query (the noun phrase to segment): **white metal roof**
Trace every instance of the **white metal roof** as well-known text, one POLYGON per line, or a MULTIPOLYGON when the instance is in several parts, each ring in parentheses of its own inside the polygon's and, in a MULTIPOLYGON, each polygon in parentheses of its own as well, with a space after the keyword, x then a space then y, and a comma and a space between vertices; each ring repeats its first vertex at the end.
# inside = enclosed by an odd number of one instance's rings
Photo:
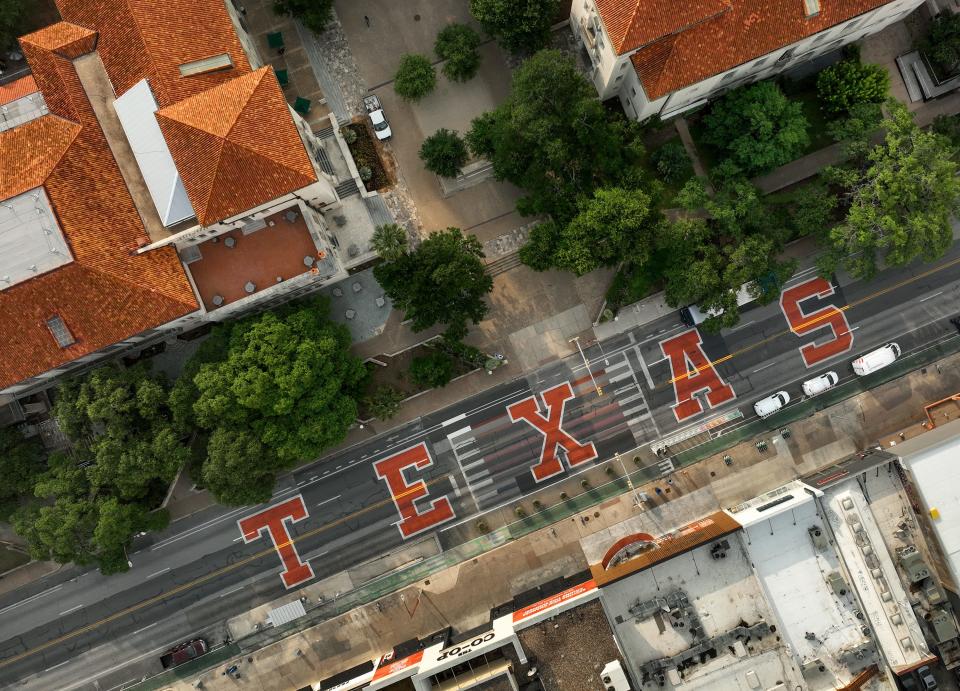
POLYGON ((158 107, 146 79, 140 81, 116 100, 114 106, 163 225, 170 226, 195 216, 195 212, 188 198, 180 176, 155 117, 158 107))
POLYGON ((0 291, 68 263, 73 260, 69 247, 52 211, 47 195, 41 186, 0 202, 0 291))
POLYGON ((268 613, 268 619, 273 626, 277 627, 306 615, 303 603, 298 599, 274 609, 271 609, 268 613))

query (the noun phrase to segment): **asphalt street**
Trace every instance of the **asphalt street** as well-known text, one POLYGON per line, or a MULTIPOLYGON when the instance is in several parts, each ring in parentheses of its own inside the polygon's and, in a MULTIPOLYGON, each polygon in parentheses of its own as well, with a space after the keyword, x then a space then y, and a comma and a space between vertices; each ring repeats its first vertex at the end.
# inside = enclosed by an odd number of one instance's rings
MULTIPOLYGON (((752 403, 772 392, 786 389, 795 401, 801 398, 800 382, 830 369, 844 379, 855 376, 848 364, 857 356, 889 341, 898 341, 905 355, 957 333, 946 320, 960 311, 960 242, 939 262, 883 272, 871 282, 835 279, 832 297, 803 302, 807 314, 830 303, 843 309, 853 335, 852 349, 812 368, 805 367, 799 346, 832 339, 829 327, 799 337, 792 333, 778 302, 746 310, 739 325, 715 335, 701 333, 704 353, 736 395, 735 399, 678 422, 673 376, 660 342, 688 331, 674 314, 584 349, 589 371, 579 353, 327 457, 282 478, 271 505, 301 495, 309 516, 290 527, 301 560, 309 561, 318 580, 404 545, 396 501, 372 464, 424 442, 433 465, 404 471, 405 482, 426 481, 430 497, 416 501, 417 511, 426 511, 432 498, 448 497, 454 517, 406 541, 437 540, 445 549, 462 538, 454 527, 474 516, 567 477, 571 471, 608 461, 614 454, 678 438, 714 419, 753 419, 752 403), (550 415, 540 394, 566 382, 574 394, 562 408, 562 431, 581 444, 593 443, 597 458, 572 468, 569 450, 558 452, 563 471, 538 483, 532 472, 545 446, 545 435, 525 420, 512 421, 506 407, 535 395, 544 420, 550 415)), ((111 577, 70 567, 0 598, 0 680, 5 688, 93 688, 91 669, 101 671, 101 690, 121 683, 125 660, 137 661, 137 674, 159 671, 158 657, 163 648, 201 632, 215 642, 224 634, 224 619, 285 594, 280 560, 266 537, 245 544, 236 521, 266 507, 234 509, 214 507, 173 523, 165 532, 139 539, 131 551, 132 571, 111 577)), ((803 284, 814 276, 805 268, 786 287, 803 284)))

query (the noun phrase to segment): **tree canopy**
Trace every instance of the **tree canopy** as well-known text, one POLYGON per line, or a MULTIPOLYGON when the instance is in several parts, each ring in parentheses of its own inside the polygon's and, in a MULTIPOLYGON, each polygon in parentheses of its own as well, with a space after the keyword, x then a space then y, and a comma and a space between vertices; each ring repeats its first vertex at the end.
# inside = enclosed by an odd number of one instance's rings
POLYGON ((438 33, 434 46, 434 51, 439 58, 445 61, 442 70, 445 76, 454 81, 465 82, 473 78, 479 69, 481 59, 478 49, 481 39, 478 33, 471 27, 463 24, 453 23, 445 27, 438 33))
POLYGON ((444 324, 454 341, 466 334, 468 322, 479 323, 488 310, 484 297, 492 290, 492 280, 484 271, 482 244, 472 235, 464 235, 459 228, 451 228, 431 234, 415 250, 401 249, 397 234, 403 229, 391 230, 389 225, 374 238, 374 247, 385 260, 374 268, 374 275, 396 307, 404 312, 407 319, 411 319, 413 331, 420 331, 437 324, 444 324), (387 246, 388 255, 381 250, 381 244, 387 246))
POLYGON ((948 11, 941 13, 932 19, 927 36, 920 44, 920 48, 934 64, 940 73, 937 77, 944 78, 952 76, 960 67, 960 15, 948 11))
POLYGON ((436 84, 436 76, 434 68, 430 61, 426 56, 419 54, 406 54, 401 57, 399 66, 394 78, 394 88, 397 94, 409 101, 418 101, 434 90, 436 84))
POLYGON ((748 177, 758 175, 791 161, 801 155, 809 143, 807 118, 803 115, 801 104, 788 98, 773 81, 764 81, 731 91, 714 103, 704 119, 704 141, 725 155, 748 177))
POLYGON ((11 427, 0 428, 0 476, 3 480, 0 484, 0 520, 6 520, 15 507, 17 499, 25 495, 32 495, 36 477, 46 468, 42 444, 36 438, 30 439, 24 438, 19 431, 11 427))
POLYGON ((333 9, 333 0, 274 0, 273 7, 275 14, 291 16, 302 21, 307 28, 318 34, 324 31, 332 17, 333 9))
POLYGON ((817 77, 817 87, 818 97, 825 111, 833 117, 851 114, 857 105, 869 103, 877 104, 886 100, 889 89, 889 75, 886 69, 878 65, 863 64, 856 58, 846 58, 822 70, 817 77))
MULTIPOLYGON (((229 445, 242 446, 244 466, 253 478, 261 478, 265 468, 274 471, 317 456, 324 449, 341 441, 357 415, 356 399, 367 374, 360 360, 348 352, 351 341, 347 328, 328 320, 329 303, 325 298, 317 297, 217 327, 224 335, 220 353, 203 352, 203 361, 190 381, 180 385, 189 391, 182 397, 194 399, 190 407, 197 425, 212 432, 203 474, 205 481, 222 476, 221 469, 205 465, 227 460, 221 452, 229 445), (249 452, 255 439, 265 451, 262 463, 249 452)), ((219 498, 220 485, 208 484, 208 488, 219 498)), ((240 472, 240 459, 231 460, 233 470, 240 472)))
POLYGON ((424 140, 419 151, 419 155, 426 169, 440 176, 452 178, 457 176, 468 159, 468 153, 466 145, 458 133, 442 127, 424 140))
POLYGON ((7 50, 15 45, 17 40, 24 28, 25 21, 32 4, 29 0, 0 0, 0 55, 5 54, 7 50))
POLYGON ((495 109, 475 119, 466 137, 471 151, 477 156, 491 160, 496 178, 509 181, 524 189, 526 195, 517 205, 522 214, 550 214, 558 224, 565 224, 576 215, 578 199, 591 195, 596 188, 607 186, 636 187, 643 153, 638 124, 610 115, 596 97, 596 90, 577 70, 571 59, 554 50, 542 50, 524 62, 515 72, 509 97, 495 109))
POLYGON ((896 267, 920 258, 930 261, 943 255, 953 241, 950 218, 960 207, 960 182, 957 177, 957 164, 953 159, 956 150, 945 136, 918 128, 904 105, 892 99, 886 105, 891 116, 881 123, 886 131, 884 141, 867 151, 865 158, 848 167, 827 169, 826 177, 845 190, 841 198, 846 210, 845 221, 828 230, 824 239, 828 250, 821 262, 822 271, 829 272, 842 265, 854 276, 868 278, 876 273, 879 261, 896 267))
POLYGON ((470 0, 470 10, 472 15, 483 27, 485 31, 496 38, 499 44, 512 53, 532 53, 548 44, 550 28, 559 10, 561 0, 470 0))

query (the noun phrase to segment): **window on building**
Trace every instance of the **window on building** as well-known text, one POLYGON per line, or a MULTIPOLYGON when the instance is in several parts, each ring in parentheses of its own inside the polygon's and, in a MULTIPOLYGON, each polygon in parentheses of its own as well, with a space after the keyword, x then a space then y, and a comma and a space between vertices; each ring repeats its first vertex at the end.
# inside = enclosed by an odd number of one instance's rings
POLYGON ((777 62, 784 62, 789 60, 794 54, 795 48, 789 48, 778 58, 777 62))
POLYGON ((631 94, 634 99, 637 95, 637 92, 635 88, 636 87, 631 87, 631 94))
POLYGON ((226 53, 209 57, 179 65, 180 75, 186 77, 232 68, 233 64, 230 55, 226 53))
POLYGON ((59 315, 55 315, 47 320, 46 324, 52 335, 60 348, 65 348, 75 343, 75 339, 67 326, 63 320, 59 315))
POLYGON ((728 72, 724 75, 720 81, 720 84, 725 84, 729 82, 735 78, 737 74, 736 70, 728 72))
POLYGON ((765 64, 768 59, 767 57, 763 57, 753 63, 753 68, 758 68, 765 64))

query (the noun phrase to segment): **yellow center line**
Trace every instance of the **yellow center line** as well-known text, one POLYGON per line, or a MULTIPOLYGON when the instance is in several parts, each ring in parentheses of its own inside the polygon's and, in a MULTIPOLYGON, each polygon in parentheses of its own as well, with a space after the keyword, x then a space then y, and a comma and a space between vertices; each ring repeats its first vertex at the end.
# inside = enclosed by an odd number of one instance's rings
MULTIPOLYGON (((826 312, 825 314, 812 318, 793 329, 788 329, 778 332, 758 341, 677 377, 672 378, 664 384, 655 388, 660 389, 679 381, 688 378, 731 359, 749 352, 762 345, 788 334, 794 334, 799 331, 827 320, 832 316, 833 312, 826 312)), ((846 305, 833 307, 842 312, 882 296, 897 289, 910 284, 953 266, 960 264, 960 257, 939 266, 934 267, 912 277, 874 292, 846 305)))
MULTIPOLYGON (((277 554, 279 549, 319 534, 385 505, 394 503, 395 499, 391 497, 365 507, 344 517, 318 527, 277 546, 265 549, 250 556, 194 579, 101 619, 60 636, 10 658, 0 661, 0 668, 2 668, 66 641, 101 627, 106 624, 168 598, 194 588, 200 585, 244 566, 270 554, 277 554)), ((396 501, 419 491, 419 485, 396 496, 396 501)), ((449 476, 445 475, 423 483, 426 487, 435 484, 449 476)))

